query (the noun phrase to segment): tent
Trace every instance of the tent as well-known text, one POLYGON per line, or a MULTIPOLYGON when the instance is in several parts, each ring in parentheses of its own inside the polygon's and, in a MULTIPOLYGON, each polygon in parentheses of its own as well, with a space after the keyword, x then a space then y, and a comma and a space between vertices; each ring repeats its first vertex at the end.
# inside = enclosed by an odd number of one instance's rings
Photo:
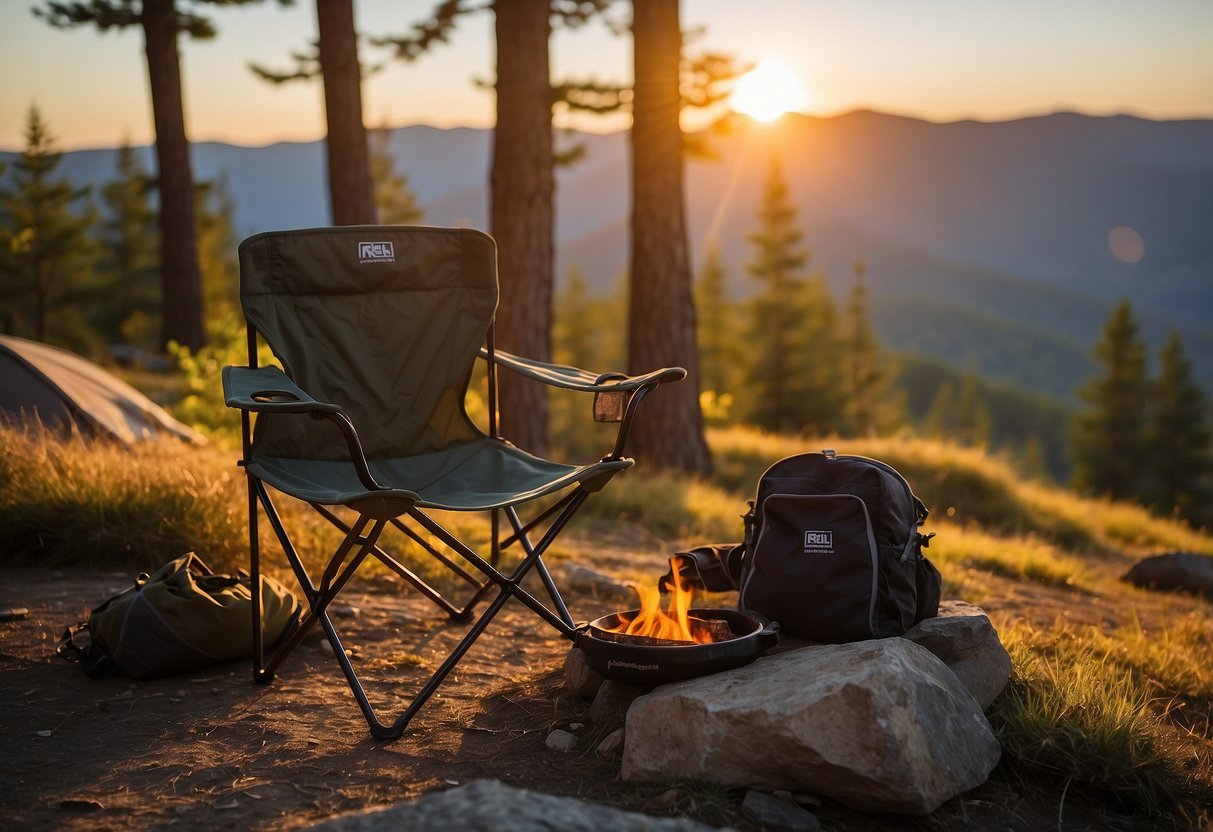
POLYGON ((19 423, 37 420, 52 429, 67 433, 76 430, 90 436, 107 436, 129 444, 142 440, 172 436, 197 444, 204 444, 205 438, 177 420, 141 393, 95 364, 69 351, 13 336, 0 335, 0 416, 9 421, 19 423))

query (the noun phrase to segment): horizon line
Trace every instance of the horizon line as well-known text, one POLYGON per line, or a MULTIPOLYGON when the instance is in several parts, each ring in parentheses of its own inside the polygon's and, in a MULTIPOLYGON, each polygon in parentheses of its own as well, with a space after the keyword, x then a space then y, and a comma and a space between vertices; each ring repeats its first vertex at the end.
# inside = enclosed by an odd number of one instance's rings
MULTIPOLYGON (((1072 107, 1059 105, 1056 109, 1033 111, 1013 116, 993 118, 972 116, 961 116, 953 118, 934 118, 919 114, 882 109, 871 105, 859 105, 826 113, 789 111, 771 122, 762 122, 739 113, 728 113, 720 118, 734 117, 745 120, 760 128, 776 128, 789 116, 810 120, 826 121, 867 114, 940 126, 967 124, 995 125, 1069 115, 1102 120, 1125 118, 1162 124, 1213 120, 1213 113, 1202 115, 1172 116, 1164 118, 1148 116, 1129 110, 1105 112, 1091 112, 1072 107)), ((305 145, 324 141, 326 135, 320 134, 309 138, 273 138, 258 142, 218 137, 190 138, 190 145, 216 144, 245 149, 257 149, 283 145, 305 145)), ((461 130, 492 131, 495 125, 454 124, 442 125, 417 121, 387 126, 366 127, 367 132, 382 129, 394 131, 419 127, 444 132, 453 132, 461 130)), ((552 126, 554 130, 593 136, 609 136, 628 132, 629 127, 601 130, 552 126)), ((119 143, 110 145, 84 144, 77 146, 60 146, 57 152, 68 153, 113 150, 123 145, 119 143)), ((25 148, 0 148, 0 153, 20 155, 25 148)), ((154 138, 148 142, 130 145, 133 149, 154 148, 154 138)), ((711 122, 699 129, 683 131, 690 135, 711 130, 711 122)))

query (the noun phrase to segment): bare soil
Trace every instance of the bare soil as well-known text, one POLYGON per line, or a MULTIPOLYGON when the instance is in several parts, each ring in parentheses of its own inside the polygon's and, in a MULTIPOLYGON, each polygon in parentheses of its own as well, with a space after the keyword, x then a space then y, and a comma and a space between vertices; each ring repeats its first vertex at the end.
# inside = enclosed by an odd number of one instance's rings
MULTIPOLYGON (((743 791, 690 783, 631 783, 620 780, 618 758, 596 754, 597 742, 619 724, 589 725, 588 703, 567 693, 561 668, 569 644, 522 606, 511 601, 432 701, 417 715, 400 741, 374 741, 324 639, 309 640, 287 661, 271 685, 254 685, 248 660, 193 674, 140 682, 119 677, 95 681, 53 654, 59 633, 131 578, 111 571, 58 573, 8 567, 0 592, 0 608, 28 607, 29 616, 0 625, 0 817, 7 829, 182 829, 277 829, 301 827, 331 816, 399 802, 481 777, 657 815, 679 815, 744 830, 760 829, 740 812, 743 791), (577 724, 583 740, 571 755, 549 751, 544 742, 550 730, 577 724)), ((348 639, 375 703, 404 703, 463 631, 397 583, 380 578, 351 586, 338 627, 348 639)), ((952 801, 925 819, 868 815, 826 802, 809 806, 830 830, 1124 829, 1154 828, 1073 793, 1061 782, 1024 781, 1002 766, 985 786, 952 801)), ((607 566, 659 575, 665 568, 660 554, 615 551, 607 566)), ((567 598, 576 617, 588 619, 615 609, 619 602, 571 591, 567 598)), ((1072 607, 1074 596, 1059 592, 1040 607, 1072 607)), ((1008 583, 1007 611, 1026 600, 1008 583)), ((1105 614, 1094 601, 1081 614, 1099 621, 1105 614)))

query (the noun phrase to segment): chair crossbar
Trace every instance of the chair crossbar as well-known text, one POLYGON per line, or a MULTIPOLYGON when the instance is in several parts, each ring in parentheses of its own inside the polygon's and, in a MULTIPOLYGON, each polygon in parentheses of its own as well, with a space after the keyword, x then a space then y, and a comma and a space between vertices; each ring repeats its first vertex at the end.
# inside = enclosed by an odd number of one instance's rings
MULTIPOLYGON (((475 588, 473 594, 463 606, 459 606, 377 544, 370 553, 388 568, 406 581, 454 620, 465 620, 473 608, 483 598, 484 592, 492 586, 491 581, 479 579, 431 545, 410 528, 392 519, 392 524, 423 547, 427 552, 446 566, 461 579, 475 588)), ((335 527, 347 533, 350 526, 338 516, 320 504, 311 504, 318 513, 335 527)))
MULTIPOLYGON (((255 627, 255 680, 268 683, 287 656, 298 646, 314 624, 320 624, 373 736, 379 739, 398 739, 414 716, 433 694, 510 599, 516 599, 567 638, 573 637, 574 622, 542 557, 590 495, 579 486, 555 505, 559 511, 537 542, 532 543, 527 532, 537 526, 535 519, 524 525, 513 506, 503 510, 513 533, 510 538, 524 549, 524 557, 508 575, 415 506, 406 512, 406 517, 486 577, 482 582, 463 569, 477 589, 464 607, 458 608, 378 544, 381 536, 390 521, 374 520, 361 513, 351 524, 322 506, 314 506, 319 514, 345 534, 317 581, 313 582, 263 482, 249 473, 250 505, 264 512, 308 601, 308 610, 288 637, 267 658, 262 651, 260 626, 255 627), (494 586, 498 591, 453 650, 424 683, 402 713, 392 722, 381 721, 329 616, 328 607, 349 582, 367 557, 374 556, 454 617, 469 615, 494 586), (522 587, 521 582, 533 570, 539 577, 551 607, 522 587)), ((427 552, 437 549, 408 524, 393 523, 411 539, 421 540, 427 552)), ((255 580, 260 570, 259 545, 251 545, 251 570, 255 580)), ((255 621, 260 622, 260 598, 254 597, 255 621)), ((439 551, 441 563, 455 562, 439 551)), ((544 513, 549 518, 555 513, 551 508, 544 513)), ((255 515, 250 527, 255 535, 255 515)))

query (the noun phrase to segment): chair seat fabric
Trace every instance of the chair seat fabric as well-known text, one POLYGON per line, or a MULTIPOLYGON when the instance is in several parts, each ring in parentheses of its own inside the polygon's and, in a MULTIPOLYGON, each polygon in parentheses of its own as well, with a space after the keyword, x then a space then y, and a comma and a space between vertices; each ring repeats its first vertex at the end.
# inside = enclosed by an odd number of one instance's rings
MULTIPOLYGON (((462 511, 486 510, 519 504, 563 489, 577 483, 588 483, 599 477, 603 483, 617 472, 633 466, 631 458, 574 466, 541 459, 504 442, 486 436, 439 452, 399 458, 367 460, 371 471, 379 485, 418 495, 418 507, 462 511)), ((252 473, 283 492, 304 501, 322 504, 349 504, 377 494, 363 486, 352 463, 255 455, 247 466, 252 473)))

